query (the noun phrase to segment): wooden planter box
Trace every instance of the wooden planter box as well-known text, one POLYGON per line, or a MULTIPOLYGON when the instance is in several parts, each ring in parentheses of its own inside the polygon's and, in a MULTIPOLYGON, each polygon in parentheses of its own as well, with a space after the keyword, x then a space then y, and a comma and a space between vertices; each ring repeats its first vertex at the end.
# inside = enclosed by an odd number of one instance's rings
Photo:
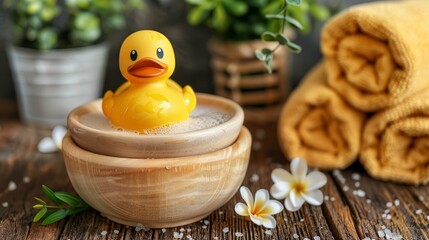
POLYGON ((244 109, 247 121, 264 122, 276 121, 281 107, 286 97, 289 85, 287 62, 290 55, 287 50, 283 47, 278 48, 274 55, 273 66, 273 73, 269 75, 263 63, 255 57, 255 50, 266 48, 274 48, 277 43, 273 42, 264 42, 259 40, 244 42, 224 42, 213 38, 209 45, 210 50, 212 53, 212 61, 211 63, 214 74, 215 91, 217 95, 229 98, 240 104, 244 109))

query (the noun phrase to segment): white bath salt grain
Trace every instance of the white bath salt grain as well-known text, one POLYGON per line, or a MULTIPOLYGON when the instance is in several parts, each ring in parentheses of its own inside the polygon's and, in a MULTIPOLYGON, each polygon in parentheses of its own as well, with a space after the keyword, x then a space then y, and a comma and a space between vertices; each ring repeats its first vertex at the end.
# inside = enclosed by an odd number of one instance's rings
POLYGON ((423 211, 421 210, 423 209, 419 209, 414 212, 419 215, 422 214, 423 211))
POLYGON ((17 187, 16 183, 14 181, 10 181, 8 185, 9 192, 10 191, 15 191, 17 187))
POLYGON ((219 237, 215 237, 217 236, 213 237, 213 240, 219 240, 219 237))
POLYGON ((389 208, 388 210, 387 208, 384 212, 385 214, 386 212, 386 214, 390 212, 389 208))
POLYGON ((382 218, 386 218, 387 214, 385 213, 383 213, 382 216, 382 218))
POLYGON ((420 201, 424 201, 424 197, 421 195, 418 197, 420 201))
POLYGON ((164 228, 162 228, 161 231, 162 233, 166 233, 167 230, 164 228))
POLYGON ((305 238, 302 240, 311 240, 309 238, 305 238))
POLYGON ((293 238, 298 239, 299 237, 299 235, 295 233, 293 234, 293 238))
POLYGON ((382 228, 383 230, 387 228, 386 227, 385 225, 382 225, 382 228))
POLYGON ((392 216, 389 214, 387 214, 386 218, 387 220, 391 220, 392 216))
POLYGON ((118 230, 114 230, 114 234, 119 234, 120 231, 118 230))
POLYGON ((8 207, 9 206, 8 202, 3 202, 2 205, 4 208, 8 207))
POLYGON ((352 179, 355 180, 360 180, 361 176, 359 175, 361 174, 355 173, 352 174, 352 179))
POLYGON ((330 197, 327 195, 325 195, 324 198, 325 201, 329 201, 330 197))
POLYGON ((138 223, 136 227, 135 226, 135 231, 138 232, 142 230, 144 226, 142 225, 144 224, 138 223))
POLYGON ((223 211, 219 211, 218 213, 219 215, 223 215, 225 213, 223 211))
POLYGON ((239 232, 235 232, 235 236, 238 237, 243 237, 244 236, 243 233, 239 232))
POLYGON ((208 220, 204 220, 204 224, 207 225, 209 225, 210 221, 208 220))
POLYGON ((106 236, 107 235, 107 231, 103 230, 101 233, 102 236, 106 236))
POLYGON ((249 181, 250 179, 250 182, 254 183, 259 181, 259 175, 255 173, 250 177, 249 181))
POLYGON ((184 233, 183 235, 183 233, 175 232, 174 231, 173 236, 174 238, 179 239, 183 238, 184 233))
POLYGON ((223 228, 222 232, 223 230, 223 233, 228 233, 229 232, 229 228, 228 227, 224 227, 226 228, 223 228))
POLYGON ((192 239, 192 236, 190 235, 186 235, 187 240, 188 239, 192 239))
POLYGON ((29 183, 30 181, 30 177, 26 176, 24 176, 22 181, 24 182, 22 183, 29 183))
POLYGON ((397 206, 401 205, 400 204, 400 201, 397 199, 394 200, 394 205, 397 206))
POLYGON ((393 206, 392 202, 387 202, 386 205, 386 207, 390 207, 389 208, 393 206))
POLYGON ((356 188, 359 188, 360 186, 360 182, 355 182, 355 184, 354 184, 356 188))
POLYGON ((332 200, 332 202, 336 200, 336 198, 335 197, 331 197, 330 200, 331 202, 332 200))
POLYGON ((207 229, 207 225, 203 225, 202 227, 203 229, 207 229))
POLYGON ((377 232, 378 236, 381 238, 385 237, 385 235, 384 231, 380 230, 378 231, 377 232))
POLYGON ((370 239, 372 238, 366 237, 361 240, 372 240, 370 239))
POLYGON ((350 189, 349 188, 348 186, 344 186, 343 189, 344 192, 346 192, 350 189))
POLYGON ((365 197, 366 194, 365 191, 364 191, 360 189, 356 191, 358 192, 355 194, 359 197, 365 197))
POLYGON ((272 235, 272 231, 270 230, 266 230, 265 233, 267 235, 272 235))
POLYGON ((191 232, 193 230, 190 228, 185 229, 188 231, 186 232, 191 232))
POLYGON ((427 215, 426 218, 429 222, 429 215, 427 215))
POLYGON ((178 230, 181 232, 185 232, 185 229, 183 227, 178 230))
POLYGON ((372 202, 371 199, 366 199, 367 204, 370 204, 372 202))
POLYGON ((304 222, 304 219, 302 218, 301 217, 300 222, 304 222))
POLYGON ((321 240, 320 236, 314 236, 313 239, 316 240, 321 240))

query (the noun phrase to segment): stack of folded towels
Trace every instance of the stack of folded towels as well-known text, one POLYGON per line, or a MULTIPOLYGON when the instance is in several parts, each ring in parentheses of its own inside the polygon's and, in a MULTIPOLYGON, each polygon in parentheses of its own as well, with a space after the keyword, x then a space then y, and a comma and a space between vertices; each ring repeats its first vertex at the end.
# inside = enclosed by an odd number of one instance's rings
POLYGON ((280 144, 289 159, 299 156, 305 158, 310 166, 328 170, 347 167, 358 158, 370 175, 376 178, 412 184, 425 184, 429 182, 429 29, 427 25, 429 6, 429 1, 421 0, 380 2, 358 5, 344 11, 327 23, 322 32, 321 47, 325 60, 309 72, 298 88, 293 92, 283 108, 279 122, 279 132, 280 144))

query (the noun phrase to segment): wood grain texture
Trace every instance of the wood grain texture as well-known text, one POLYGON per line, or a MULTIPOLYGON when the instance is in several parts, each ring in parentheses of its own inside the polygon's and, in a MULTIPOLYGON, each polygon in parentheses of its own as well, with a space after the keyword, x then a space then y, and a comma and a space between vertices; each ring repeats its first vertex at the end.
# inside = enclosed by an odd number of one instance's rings
MULTIPOLYGON (((429 186, 415 187, 378 181, 370 178, 358 163, 340 172, 325 172, 328 176, 328 183, 322 190, 328 199, 321 207, 314 207, 307 204, 298 212, 292 213, 285 211, 275 216, 278 227, 270 231, 247 221, 233 212, 234 205, 242 200, 240 194, 235 194, 229 202, 214 211, 203 221, 173 228, 161 229, 152 229, 138 231, 134 228, 112 222, 95 210, 91 210, 49 226, 42 226, 38 223, 32 223, 32 218, 36 211, 30 207, 35 203, 33 196, 43 197, 40 185, 45 184, 56 190, 74 192, 73 188, 68 178, 61 153, 43 154, 37 152, 36 145, 41 138, 50 135, 50 131, 37 129, 23 125, 8 113, 0 112, 0 239, 116 239, 120 240, 139 239, 172 239, 176 236, 189 239, 188 235, 193 239, 229 239, 254 239, 269 240, 296 239, 313 238, 318 235, 322 239, 361 239, 368 237, 375 239, 387 239, 378 237, 378 232, 384 228, 401 235, 405 239, 429 239, 429 219, 429 186), (14 181, 17 186, 16 191, 8 191, 9 181, 14 181), (358 189, 365 193, 364 197, 356 196, 358 189), (30 177, 30 183, 23 183, 23 177, 30 177), (384 213, 389 209, 390 219, 384 213), (399 206, 395 206, 395 200, 399 200, 399 206), (1 206, 5 202, 9 202, 7 207, 1 206)), ((255 124, 245 123, 251 131, 253 138, 253 146, 248 169, 243 185, 249 187, 253 193, 260 188, 270 189, 272 183, 270 177, 271 171, 277 167, 290 168, 278 146, 275 124, 255 124)))

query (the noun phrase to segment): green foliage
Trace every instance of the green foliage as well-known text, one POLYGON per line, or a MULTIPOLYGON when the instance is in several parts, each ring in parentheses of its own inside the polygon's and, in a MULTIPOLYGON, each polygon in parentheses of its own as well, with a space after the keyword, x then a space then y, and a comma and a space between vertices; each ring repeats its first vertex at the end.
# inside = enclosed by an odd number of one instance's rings
POLYGON ((286 22, 293 27, 297 28, 303 33, 309 33, 311 30, 311 17, 317 20, 326 20, 330 15, 329 10, 317 0, 185 0, 190 6, 188 14, 188 22, 192 25, 204 24, 211 28, 219 38, 226 40, 241 41, 257 39, 266 31, 277 32, 282 29, 283 15, 278 15, 279 11, 284 9, 285 3, 288 3, 286 22))
POLYGON ((65 0, 61 1, 53 0, 5 0, 4 6, 11 11, 13 28, 16 40, 16 44, 20 46, 44 50, 59 48, 81 47, 96 44, 106 37, 108 33, 115 29, 121 28, 125 23, 124 15, 128 11, 137 10, 141 10, 143 6, 142 0, 65 0))
POLYGON ((81 198, 69 193, 65 192, 56 192, 52 191, 48 186, 42 185, 42 189, 46 197, 56 205, 50 205, 42 199, 36 197, 34 198, 38 203, 33 206, 34 209, 39 209, 39 210, 33 219, 33 223, 42 220, 42 225, 46 225, 54 223, 63 219, 69 216, 77 214, 84 211, 90 207, 81 199, 81 198))

